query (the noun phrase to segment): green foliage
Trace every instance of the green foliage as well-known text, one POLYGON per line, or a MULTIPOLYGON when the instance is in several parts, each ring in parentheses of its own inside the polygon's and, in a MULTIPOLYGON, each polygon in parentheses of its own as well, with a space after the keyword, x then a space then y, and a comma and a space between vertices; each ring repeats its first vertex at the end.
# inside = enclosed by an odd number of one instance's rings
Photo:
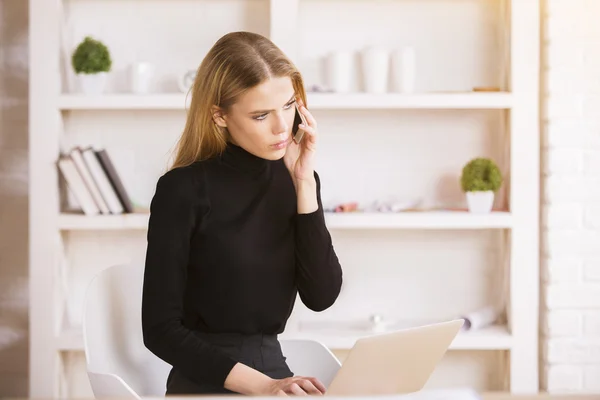
POLYGON ((91 74, 110 71, 112 64, 110 53, 106 45, 101 42, 90 37, 91 36, 86 36, 82 42, 76 48, 72 55, 72 65, 76 73, 82 73, 91 74))
POLYGON ((497 191, 502 184, 503 180, 502 175, 498 167, 491 159, 483 158, 475 158, 470 161, 463 167, 461 179, 461 186, 463 191, 497 191))

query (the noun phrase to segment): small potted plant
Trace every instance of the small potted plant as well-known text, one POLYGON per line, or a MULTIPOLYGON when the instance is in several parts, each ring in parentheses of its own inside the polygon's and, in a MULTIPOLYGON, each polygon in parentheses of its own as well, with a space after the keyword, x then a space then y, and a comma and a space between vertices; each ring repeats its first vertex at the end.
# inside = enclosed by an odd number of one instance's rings
POLYGON ((87 94, 99 94, 103 92, 106 85, 106 78, 108 73, 111 69, 112 63, 110 53, 106 45, 99 41, 87 35, 82 42, 77 46, 72 55, 72 65, 77 75, 80 82, 82 91, 87 94))
POLYGON ((495 193, 500 187, 503 181, 502 175, 498 167, 493 160, 486 158, 474 158, 463 167, 461 179, 461 186, 466 195, 469 211, 473 213, 489 213, 492 209, 495 193))

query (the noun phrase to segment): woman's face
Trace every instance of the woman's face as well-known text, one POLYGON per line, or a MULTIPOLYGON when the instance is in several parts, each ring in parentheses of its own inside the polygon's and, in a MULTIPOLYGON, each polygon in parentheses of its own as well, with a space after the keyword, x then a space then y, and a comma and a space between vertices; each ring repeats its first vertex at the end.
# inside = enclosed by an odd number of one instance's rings
POLYGON ((291 139, 291 131, 295 113, 295 93, 290 77, 281 77, 270 79, 249 90, 230 108, 229 112, 215 119, 218 125, 227 128, 230 133, 232 142, 253 154, 264 159, 275 160, 282 158, 291 139))

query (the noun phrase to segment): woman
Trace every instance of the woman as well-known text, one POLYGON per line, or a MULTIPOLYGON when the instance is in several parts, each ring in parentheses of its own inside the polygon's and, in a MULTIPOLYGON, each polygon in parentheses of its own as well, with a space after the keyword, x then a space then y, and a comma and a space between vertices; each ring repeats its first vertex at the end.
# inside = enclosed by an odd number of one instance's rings
POLYGON ((151 204, 143 292, 142 317, 144 342, 148 349, 173 367, 168 377, 166 394, 235 393, 253 395, 319 395, 325 392, 323 384, 313 377, 294 377, 286 363, 276 335, 283 332, 297 294, 308 308, 318 312, 329 308, 338 297, 342 282, 342 271, 325 224, 320 195, 320 180, 313 168, 318 137, 316 121, 304 106, 306 98, 300 73, 279 49, 265 37, 249 32, 234 32, 226 35, 216 42, 199 67, 192 91, 190 110, 172 168, 159 178, 151 204), (299 144, 292 140, 291 132, 296 101, 308 124, 300 127, 305 133, 299 144))

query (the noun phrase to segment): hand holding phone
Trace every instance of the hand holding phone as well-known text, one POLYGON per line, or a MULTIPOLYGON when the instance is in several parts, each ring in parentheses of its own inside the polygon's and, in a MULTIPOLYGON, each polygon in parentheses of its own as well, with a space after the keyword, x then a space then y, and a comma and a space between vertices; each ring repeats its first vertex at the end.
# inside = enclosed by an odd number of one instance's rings
POLYGON ((304 182, 314 182, 314 162, 318 137, 317 126, 317 122, 304 104, 303 99, 297 98, 295 104, 295 112, 294 121, 292 125, 292 139, 295 143, 290 143, 283 158, 286 167, 295 183, 304 182))
POLYGON ((293 140, 298 144, 300 143, 304 135, 304 131, 298 125, 301 123, 307 126, 307 122, 304 116, 299 111, 297 102, 294 103, 295 111, 295 116, 292 129, 293 140))

